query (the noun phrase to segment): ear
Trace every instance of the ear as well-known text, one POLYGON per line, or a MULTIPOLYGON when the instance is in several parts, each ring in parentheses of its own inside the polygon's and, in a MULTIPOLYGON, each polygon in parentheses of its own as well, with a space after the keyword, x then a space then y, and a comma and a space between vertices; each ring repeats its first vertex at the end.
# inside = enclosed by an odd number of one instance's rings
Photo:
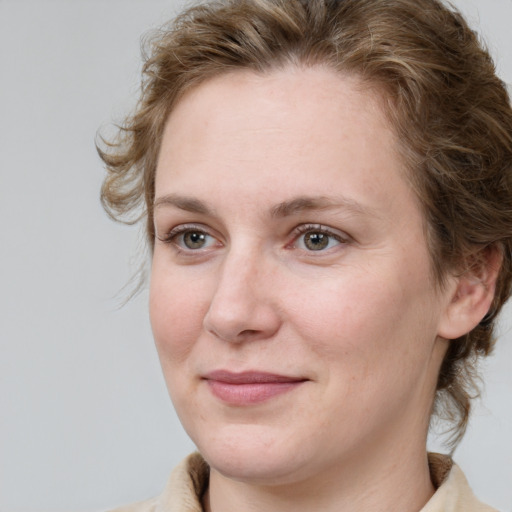
POLYGON ((438 336, 448 340, 458 338, 466 334, 476 327, 488 312, 491 307, 494 298, 497 278, 502 262, 502 254, 498 247, 492 246, 483 250, 473 258, 474 262, 459 276, 452 276, 447 287, 448 301, 439 325, 438 336))

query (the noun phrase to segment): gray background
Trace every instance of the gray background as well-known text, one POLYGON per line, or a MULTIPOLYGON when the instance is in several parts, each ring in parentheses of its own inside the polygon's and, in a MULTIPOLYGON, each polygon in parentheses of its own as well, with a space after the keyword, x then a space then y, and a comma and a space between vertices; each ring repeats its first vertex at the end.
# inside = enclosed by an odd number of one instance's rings
MULTIPOLYGON (((1 299, 0 350, 0 511, 95 511, 159 494, 172 467, 193 448, 172 411, 153 346, 147 315, 147 290, 120 310, 118 293, 135 269, 142 238, 137 229, 118 226, 107 219, 97 199, 103 172, 93 144, 96 130, 114 119, 120 120, 132 105, 137 93, 140 67, 139 40, 142 33, 173 16, 180 2, 157 0, 59 0, 0 0, 0 53, 1 60, 0 139, 1 299)), ((485 364, 486 389, 467 436, 455 455, 479 496, 502 510, 512 512, 512 334, 512 308, 507 309, 501 329, 503 334, 494 356, 485 364)), ((512 0, 457 0, 475 27, 483 33, 498 64, 499 74, 512 84, 512 0)))

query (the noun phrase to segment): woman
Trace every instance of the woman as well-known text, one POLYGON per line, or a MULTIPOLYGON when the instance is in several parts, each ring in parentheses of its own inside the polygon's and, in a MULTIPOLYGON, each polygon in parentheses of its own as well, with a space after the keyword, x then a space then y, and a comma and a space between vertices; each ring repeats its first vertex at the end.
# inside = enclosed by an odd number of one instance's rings
POLYGON ((495 74, 492 62, 460 15, 434 0, 233 0, 199 6, 186 12, 154 40, 146 65, 143 93, 135 114, 126 122, 119 142, 99 152, 110 170, 101 194, 108 213, 119 219, 143 203, 152 255, 150 313, 155 340, 171 398, 185 428, 200 451, 176 469, 162 497, 136 506, 136 511, 345 510, 412 512, 493 510, 475 499, 459 468, 447 457, 426 454, 426 438, 432 412, 452 420, 454 445, 462 438, 469 416, 475 358, 491 352, 493 323, 510 292, 512 243, 512 112, 506 90, 495 74))

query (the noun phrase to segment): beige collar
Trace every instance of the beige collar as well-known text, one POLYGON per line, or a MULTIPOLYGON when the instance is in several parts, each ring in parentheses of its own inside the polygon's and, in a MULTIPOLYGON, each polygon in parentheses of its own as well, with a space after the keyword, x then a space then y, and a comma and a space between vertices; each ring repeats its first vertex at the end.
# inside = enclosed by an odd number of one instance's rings
MULTIPOLYGON (((188 457, 179 465, 175 468, 162 495, 158 498, 120 509, 114 512, 203 512, 201 504, 201 498, 208 484, 209 474, 209 468, 205 461, 197 452, 188 457)), ((453 463, 449 457, 438 454, 429 454, 429 463, 432 481, 437 490, 429 501, 420 512, 497 512, 496 510, 479 502, 472 492, 465 477, 459 467, 453 463)))

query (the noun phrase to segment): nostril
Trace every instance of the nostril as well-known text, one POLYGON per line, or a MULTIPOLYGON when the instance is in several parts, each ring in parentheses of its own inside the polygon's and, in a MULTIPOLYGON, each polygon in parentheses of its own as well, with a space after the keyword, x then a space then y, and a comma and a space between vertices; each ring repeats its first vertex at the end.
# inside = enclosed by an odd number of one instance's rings
POLYGON ((216 337, 223 340, 227 341, 236 342, 240 342, 252 340, 262 335, 262 331, 257 330, 253 329, 246 329, 239 332, 228 332, 227 330, 217 329, 212 329, 208 329, 208 331, 216 337))
POLYGON ((237 336, 237 337, 240 341, 253 339, 261 335, 261 331, 251 329, 247 329, 240 332, 237 336))

